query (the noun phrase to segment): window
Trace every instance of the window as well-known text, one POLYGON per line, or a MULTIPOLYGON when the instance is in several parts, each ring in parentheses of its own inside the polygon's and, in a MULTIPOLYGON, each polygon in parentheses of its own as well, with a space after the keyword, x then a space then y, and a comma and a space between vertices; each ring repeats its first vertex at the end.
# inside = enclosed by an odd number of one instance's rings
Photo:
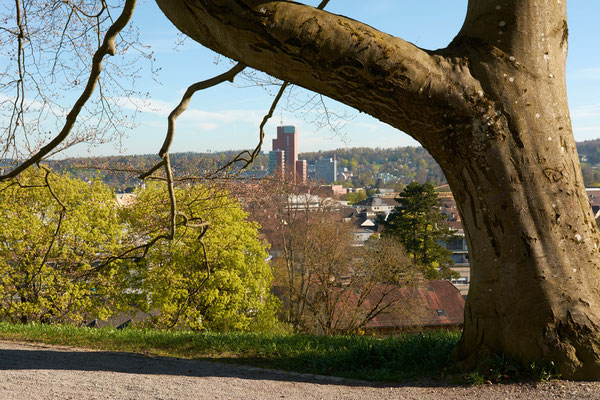
POLYGON ((437 309, 439 310, 435 310, 437 311, 437 315, 440 316, 447 316, 444 310, 442 309, 437 309))

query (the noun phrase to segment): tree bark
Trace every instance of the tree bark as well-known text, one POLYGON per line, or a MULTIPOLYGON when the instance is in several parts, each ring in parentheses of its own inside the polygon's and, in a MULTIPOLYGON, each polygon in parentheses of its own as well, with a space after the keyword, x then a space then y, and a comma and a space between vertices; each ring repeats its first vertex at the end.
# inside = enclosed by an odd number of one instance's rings
POLYGON ((456 353, 465 367, 473 367, 493 354, 503 354, 527 364, 553 361, 565 378, 600 379, 600 350, 599 235, 584 188, 567 105, 565 75, 567 44, 566 0, 470 0, 464 26, 448 48, 429 52, 353 20, 289 1, 241 0, 156 0, 164 13, 181 31, 214 50, 243 63, 348 104, 410 134, 422 144, 440 164, 454 193, 463 221, 471 258, 472 280, 465 311, 465 328, 456 353))

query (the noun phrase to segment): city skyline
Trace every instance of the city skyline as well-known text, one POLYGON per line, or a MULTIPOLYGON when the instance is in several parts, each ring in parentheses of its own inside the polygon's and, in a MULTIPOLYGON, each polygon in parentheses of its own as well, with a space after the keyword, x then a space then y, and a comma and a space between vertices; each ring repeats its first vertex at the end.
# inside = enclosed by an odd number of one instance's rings
MULTIPOLYGON (((291 179, 296 183, 306 183, 309 177, 308 170, 308 164, 306 160, 298 160, 298 153, 299 135, 295 126, 289 125, 277 126, 277 136, 272 141, 272 150, 268 152, 268 168, 267 173, 285 179, 291 179)), ((337 181, 337 163, 335 154, 331 157, 325 157, 317 159, 315 163, 310 166, 314 169, 311 177, 318 181, 328 184, 337 181)))

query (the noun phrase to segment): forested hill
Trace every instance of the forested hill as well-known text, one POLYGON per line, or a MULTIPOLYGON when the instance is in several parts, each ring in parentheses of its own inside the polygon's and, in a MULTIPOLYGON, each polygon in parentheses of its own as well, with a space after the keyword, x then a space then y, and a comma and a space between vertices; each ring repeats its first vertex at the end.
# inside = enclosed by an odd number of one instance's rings
POLYGON ((586 162, 592 165, 596 165, 600 164, 600 139, 595 139, 593 140, 585 141, 577 143, 577 149, 581 160, 582 155, 586 161, 586 162))
MULTIPOLYGON (((81 158, 73 158, 50 162, 50 166, 56 170, 66 172, 81 179, 90 179, 99 176, 105 183, 118 190, 122 190, 139 185, 140 181, 137 177, 141 172, 145 172, 161 161, 157 154, 146 154, 144 155, 131 155, 81 158)), ((191 152, 179 153, 174 153, 170 155, 171 162, 174 173, 179 176, 185 175, 192 176, 197 176, 206 171, 214 171, 217 167, 225 164, 238 154, 234 150, 216 153, 195 153, 191 152)))
MULTIPOLYGON (((445 178, 436 162, 422 147, 401 147, 390 149, 354 148, 320 152, 300 153, 298 158, 307 160, 309 165, 314 164, 317 159, 335 156, 338 162, 338 172, 346 171, 352 176, 344 185, 349 186, 375 188, 390 187, 407 184, 413 181, 425 182, 430 181, 437 185, 445 183, 445 178)), ((106 183, 119 190, 139 184, 135 170, 147 170, 160 161, 158 155, 139 155, 81 158, 75 158, 51 162, 51 166, 56 170, 65 171, 84 180, 99 175, 106 183)), ((209 153, 173 153, 170 158, 176 175, 199 175, 206 171, 213 170, 231 160, 239 152, 233 151, 209 153)), ((262 153, 251 166, 250 170, 266 169, 268 165, 268 155, 262 153)))
POLYGON ((345 168, 353 174, 352 183, 354 187, 391 187, 395 184, 405 185, 415 181, 422 183, 429 181, 436 185, 447 183, 439 166, 427 151, 421 147, 399 147, 386 149, 378 148, 349 148, 330 151, 310 152, 299 154, 299 158, 307 160, 309 165, 314 163, 320 158, 335 156, 338 162, 338 172, 342 172, 345 168))
MULTIPOLYGON (((436 185, 445 184, 445 178, 438 165, 423 147, 399 147, 386 149, 378 148, 351 148, 326 151, 301 153, 298 158, 306 160, 309 165, 314 164, 317 159, 335 156, 338 162, 338 172, 346 170, 352 176, 345 186, 375 188, 400 186, 415 181, 423 182, 429 181, 436 185)), ((106 183, 119 190, 134 186, 139 183, 135 170, 149 169, 159 161, 158 155, 137 155, 82 158, 75 158, 51 162, 51 166, 55 169, 68 172, 77 177, 84 179, 100 176, 106 183)), ((232 151, 210 153, 175 153, 170 156, 174 170, 177 174, 199 175, 231 160, 239 152, 232 151)), ((582 169, 586 186, 600 186, 600 139, 577 143, 578 152, 582 161, 582 169)), ((252 170, 266 169, 268 164, 268 156, 262 153, 250 168, 252 170)))
POLYGON ((600 139, 591 140, 577 143, 577 148, 581 163, 584 180, 586 187, 600 186, 600 139))

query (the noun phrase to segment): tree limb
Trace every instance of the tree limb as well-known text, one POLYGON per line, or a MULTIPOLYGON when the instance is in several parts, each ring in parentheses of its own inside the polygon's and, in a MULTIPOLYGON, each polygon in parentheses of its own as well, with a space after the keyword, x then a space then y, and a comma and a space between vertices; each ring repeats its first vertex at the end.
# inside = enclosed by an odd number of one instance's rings
POLYGON ((462 70, 467 67, 465 60, 442 57, 442 51, 432 52, 421 49, 403 40, 381 32, 369 26, 348 18, 336 15, 302 4, 286 1, 242 0, 156 0, 163 12, 180 30, 202 44, 220 53, 281 79, 323 94, 367 113, 418 138, 427 136, 446 125, 440 112, 440 102, 449 113, 470 111, 469 97, 476 98, 481 86, 462 70))

